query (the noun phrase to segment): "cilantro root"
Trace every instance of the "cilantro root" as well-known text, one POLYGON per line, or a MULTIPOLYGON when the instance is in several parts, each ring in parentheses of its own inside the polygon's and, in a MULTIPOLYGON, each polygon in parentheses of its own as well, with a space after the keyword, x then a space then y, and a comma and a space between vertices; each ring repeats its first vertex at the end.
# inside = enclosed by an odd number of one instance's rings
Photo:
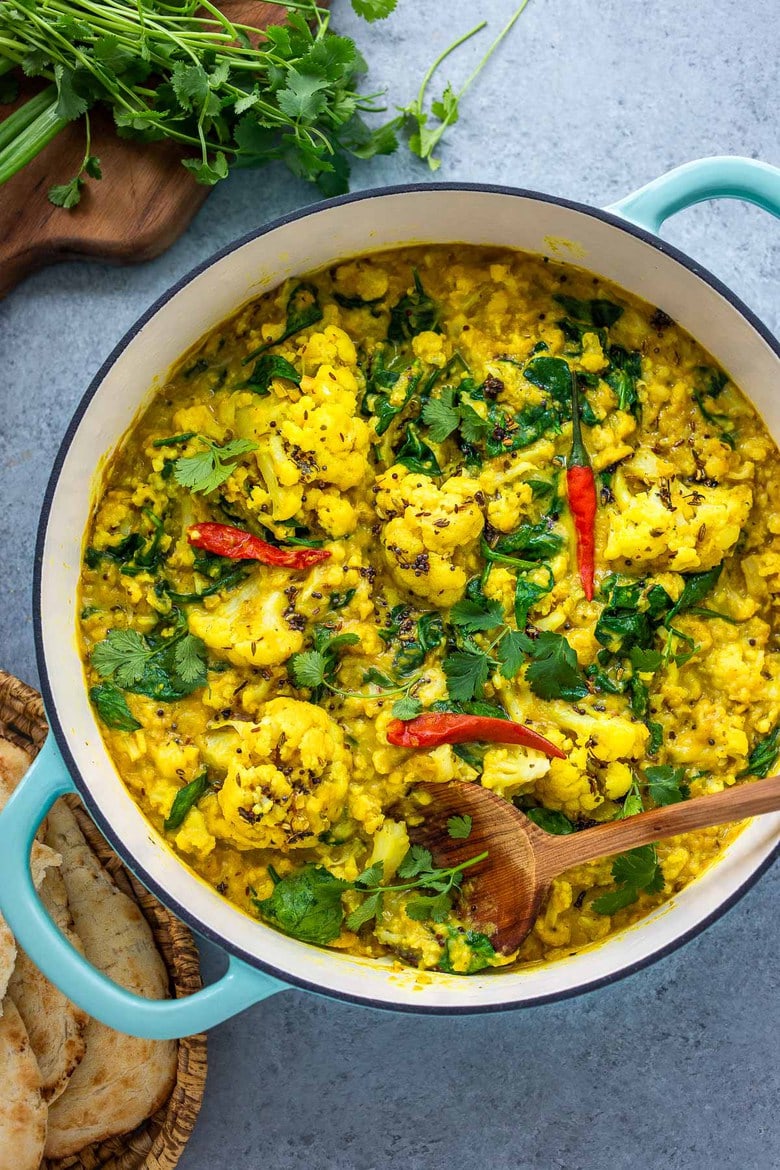
MULTIPOLYGON (((449 54, 484 25, 460 37, 441 54, 426 75, 415 100, 387 123, 371 128, 362 117, 385 110, 380 93, 360 93, 359 84, 366 65, 354 41, 330 31, 330 13, 314 0, 277 0, 280 23, 267 26, 259 44, 253 27, 231 22, 215 5, 192 0, 162 5, 153 0, 104 0, 98 6, 89 0, 18 0, 0 5, 0 77, 19 65, 27 76, 45 78, 52 84, 3 121, 0 131, 0 186, 24 167, 69 123, 84 118, 87 144, 82 166, 72 178, 49 189, 49 201, 65 209, 77 206, 87 177, 101 178, 99 161, 90 154, 88 113, 97 103, 111 108, 118 135, 146 142, 168 139, 185 149, 183 164, 200 184, 212 185, 224 179, 235 166, 257 166, 278 160, 329 196, 349 190, 350 157, 365 159, 397 150, 401 133, 407 135, 409 148, 435 168, 440 163, 432 154, 448 127, 458 120, 458 102, 529 1, 524 0, 458 94, 449 85, 431 110, 439 125, 429 130, 423 103, 432 74, 449 54)), ((355 12, 369 22, 384 19, 394 11, 398 0, 351 0, 355 12)))

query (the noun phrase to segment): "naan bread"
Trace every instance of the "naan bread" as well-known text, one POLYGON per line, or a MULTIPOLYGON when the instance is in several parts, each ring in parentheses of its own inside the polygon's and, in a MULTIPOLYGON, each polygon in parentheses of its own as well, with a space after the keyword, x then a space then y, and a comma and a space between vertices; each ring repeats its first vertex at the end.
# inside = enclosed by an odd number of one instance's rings
POLYGON ((38 1170, 45 1149, 47 1117, 47 1107, 41 1096, 41 1075, 22 1020, 11 997, 7 996, 3 1002, 3 1013, 0 1019, 0 1170, 38 1170))
POLYGON ((30 766, 31 759, 27 752, 0 734, 0 809, 4 806, 8 798, 30 766))
MULTIPOLYGON (((2 1016, 3 1000, 18 957, 18 949, 14 938, 2 915, 0 913, 0 1016, 2 1016)), ((61 857, 45 844, 35 841, 31 855, 31 869, 36 888, 40 887, 46 873, 50 868, 59 866, 61 857)))
MULTIPOLYGON (((72 1154, 90 1143, 132 1130, 161 1106, 170 1094, 176 1075, 177 1045, 172 1041, 151 1041, 127 1037, 91 1019, 85 1032, 86 1052, 62 1095, 50 1106, 46 1156, 56 1158, 72 1154)), ((117 889, 88 847, 70 809, 60 800, 49 815, 48 844, 62 856, 62 871, 72 916, 87 958, 104 973, 129 990, 156 1000, 169 994, 167 974, 148 925, 136 904, 117 889)))
POLYGON ((0 916, 0 1017, 2 1013, 2 1005, 17 957, 17 950, 15 939, 1 914, 0 916))
MULTIPOLYGON (((9 983, 9 989, 27 1030, 42 1075, 42 1094, 45 1101, 52 1102, 64 1091, 69 1079, 84 1055, 86 1046, 84 1036, 88 1021, 88 1015, 66 998, 35 966, 24 951, 19 948, 15 968, 9 983)), ((68 905, 65 883, 58 869, 49 869, 40 887, 41 899, 55 924, 79 950, 84 950, 73 928, 73 922, 68 905)))

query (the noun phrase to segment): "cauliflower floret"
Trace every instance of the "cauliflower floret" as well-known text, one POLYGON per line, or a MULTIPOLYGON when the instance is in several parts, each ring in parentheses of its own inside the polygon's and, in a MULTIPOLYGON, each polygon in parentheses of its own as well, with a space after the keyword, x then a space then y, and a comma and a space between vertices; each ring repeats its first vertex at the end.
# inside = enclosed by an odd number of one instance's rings
POLYGON ((387 819, 373 837, 372 850, 368 865, 373 865, 381 861, 383 865, 383 876, 385 880, 394 876, 410 846, 406 823, 387 819))
POLYGON ((175 843, 178 850, 203 858, 207 856, 214 850, 216 843, 216 838, 209 832, 203 812, 197 808, 192 808, 188 814, 182 827, 175 836, 175 843))
POLYGON ((599 716, 586 712, 581 714, 568 704, 554 701, 551 706, 555 723, 569 731, 580 745, 588 750, 599 763, 606 763, 621 759, 640 759, 644 754, 649 733, 647 727, 638 720, 612 712, 599 716))
POLYGON ((492 749, 486 752, 484 758, 484 768, 481 780, 482 786, 510 799, 522 787, 533 784, 548 772, 550 767, 550 760, 540 752, 517 746, 513 747, 492 749))
POLYGON ((215 805, 205 805, 207 826, 213 835, 229 840, 241 849, 310 847, 323 832, 339 819, 345 804, 349 782, 350 760, 341 729, 322 708, 299 700, 280 698, 268 701, 257 724, 239 719, 204 737, 202 756, 208 765, 226 774, 215 805))
POLYGON ((560 811, 571 819, 575 820, 582 816, 589 817, 596 808, 603 803, 604 797, 592 783, 587 771, 588 748, 584 746, 573 749, 566 760, 556 759, 551 760, 549 770, 535 784, 535 795, 545 807, 560 811))
POLYGON ((721 562, 736 543, 752 506, 752 489, 746 485, 709 487, 703 484, 692 487, 675 479, 632 496, 627 490, 624 478, 618 473, 615 478, 616 510, 610 513, 608 538, 604 553, 605 560, 630 560, 634 565, 685 572, 706 570, 721 562))
POLYGON ((301 632, 289 628, 283 615, 288 603, 283 591, 285 581, 280 580, 278 589, 274 589, 270 580, 265 576, 262 591, 254 577, 212 609, 192 607, 188 615, 188 624, 190 632, 204 641, 208 647, 238 666, 266 666, 279 665, 302 649, 304 640, 301 632))
POLYGON ((397 580, 413 593, 441 607, 451 606, 462 594, 467 578, 462 562, 465 554, 483 530, 483 516, 474 497, 479 490, 479 482, 465 477, 453 476, 439 488, 426 476, 409 472, 400 465, 395 465, 378 478, 377 513, 386 520, 382 536, 390 567, 397 580))

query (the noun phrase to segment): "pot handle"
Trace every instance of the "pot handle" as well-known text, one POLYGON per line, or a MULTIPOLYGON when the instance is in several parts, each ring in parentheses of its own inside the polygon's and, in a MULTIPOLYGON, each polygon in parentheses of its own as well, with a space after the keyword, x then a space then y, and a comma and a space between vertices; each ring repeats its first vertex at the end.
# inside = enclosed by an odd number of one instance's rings
POLYGON ((719 156, 692 161, 669 171, 605 209, 657 235, 666 218, 699 202, 718 198, 732 198, 750 202, 780 217, 780 168, 754 159, 731 156, 719 156))
POLYGON ((216 982, 191 995, 175 1000, 150 1000, 130 992, 110 980, 77 951, 53 923, 37 895, 30 872, 29 857, 35 833, 56 798, 76 790, 51 732, 41 751, 0 814, 0 909, 20 946, 53 984, 88 1014, 117 1031, 144 1038, 173 1039, 206 1030, 275 993, 289 989, 286 985, 231 955, 226 973, 216 982))

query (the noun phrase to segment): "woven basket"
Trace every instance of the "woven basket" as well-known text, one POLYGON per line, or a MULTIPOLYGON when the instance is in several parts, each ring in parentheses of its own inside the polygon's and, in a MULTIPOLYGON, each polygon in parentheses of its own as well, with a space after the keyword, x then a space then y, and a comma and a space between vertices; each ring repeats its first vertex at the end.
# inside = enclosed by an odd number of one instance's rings
MULTIPOLYGON (((134 1131, 87 1147, 77 1154, 58 1160, 44 1160, 41 1170, 172 1170, 179 1161, 198 1115, 206 1080, 206 1039, 204 1035, 195 1035, 179 1041, 177 1078, 169 1101, 134 1131)), ((135 900, 149 923, 157 946, 168 969, 171 985, 177 996, 193 993, 201 987, 198 953, 189 930, 172 915, 126 870, 87 815, 77 797, 65 797, 74 812, 87 841, 118 887, 135 900)), ((16 678, 0 670, 0 735, 11 740, 34 756, 42 745, 48 731, 42 702, 38 693, 16 678)))

